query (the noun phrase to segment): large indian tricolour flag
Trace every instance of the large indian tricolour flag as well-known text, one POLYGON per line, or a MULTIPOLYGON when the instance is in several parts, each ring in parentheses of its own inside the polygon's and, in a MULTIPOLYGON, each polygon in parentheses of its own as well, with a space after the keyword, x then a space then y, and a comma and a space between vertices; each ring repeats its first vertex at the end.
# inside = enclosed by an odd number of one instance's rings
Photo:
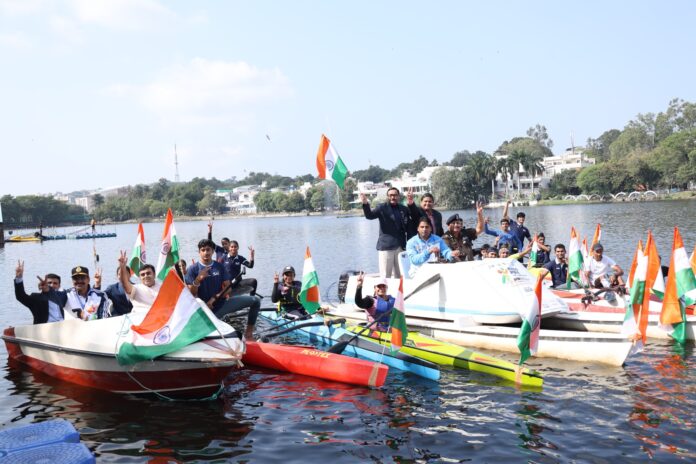
POLYGON ((647 269, 647 258, 644 257, 642 240, 639 240, 633 258, 626 284, 630 294, 624 298, 625 310, 626 310, 622 327, 621 333, 627 336, 632 336, 638 331, 637 314, 634 310, 634 306, 632 303, 634 291, 641 291, 641 296, 644 289, 645 273, 647 269), (633 288, 637 286, 641 287, 636 290, 633 288))
POLYGON ((637 343, 645 344, 647 337, 647 331, 651 289, 656 286, 656 281, 661 274, 659 255, 651 232, 649 231, 644 252, 640 253, 637 249, 637 262, 632 267, 633 275, 629 275, 630 293, 623 325, 622 333, 628 336, 637 343))
POLYGON ((696 289, 696 278, 690 264, 679 230, 675 226, 674 231, 672 252, 670 264, 660 317, 660 327, 665 330, 678 342, 683 345, 686 340, 686 314, 685 309, 688 304, 686 300, 688 294, 696 289))
POLYGON ((125 342, 121 345, 117 354, 117 360, 122 365, 128 365, 154 358, 180 349, 205 337, 217 328, 211 318, 215 317, 210 311, 198 302, 178 276, 175 270, 171 269, 167 275, 153 304, 142 322, 138 325, 131 326, 132 337, 130 342, 125 342))
POLYGON ((583 258, 579 238, 574 227, 571 227, 571 236, 568 251, 569 251, 568 258, 567 288, 571 288, 572 281, 578 282, 582 282, 583 278, 583 258))
POLYGON ((313 263, 309 247, 307 247, 304 261, 302 283, 301 290, 298 296, 298 300, 309 314, 314 314, 320 307, 319 281, 317 273, 313 263))
POLYGON ((531 356, 537 353, 540 330, 542 299, 542 278, 538 276, 533 297, 530 299, 529 310, 523 315, 522 323, 517 340, 517 344, 521 354, 519 364, 520 366, 531 356))
POLYGON ((128 264, 130 268, 132 273, 138 274, 140 269, 142 265, 146 263, 146 256, 145 243, 144 232, 143 228, 142 223, 139 223, 138 232, 131 256, 128 264))
POLYGON ((179 260, 179 243, 173 221, 173 216, 170 207, 167 212, 167 213, 158 262, 157 267, 157 278, 163 280, 167 276, 169 271, 179 260))
POLYGON ((405 309, 403 289, 403 277, 401 277, 398 291, 390 317, 391 339, 391 351, 395 352, 400 350, 406 342, 408 336, 408 332, 405 315, 405 309))
POLYGON ((348 171, 345 165, 333 146, 330 140, 322 133, 316 161, 319 179, 333 179, 339 188, 343 189, 345 180, 347 176, 348 171))

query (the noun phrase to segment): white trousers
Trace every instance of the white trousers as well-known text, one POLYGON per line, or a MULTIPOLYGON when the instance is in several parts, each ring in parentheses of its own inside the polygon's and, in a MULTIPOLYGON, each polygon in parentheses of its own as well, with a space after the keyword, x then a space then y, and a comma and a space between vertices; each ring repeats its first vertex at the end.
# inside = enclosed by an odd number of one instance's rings
POLYGON ((401 278, 400 269, 398 263, 398 256, 404 249, 399 248, 394 250, 378 251, 379 269, 380 277, 385 278, 401 278))

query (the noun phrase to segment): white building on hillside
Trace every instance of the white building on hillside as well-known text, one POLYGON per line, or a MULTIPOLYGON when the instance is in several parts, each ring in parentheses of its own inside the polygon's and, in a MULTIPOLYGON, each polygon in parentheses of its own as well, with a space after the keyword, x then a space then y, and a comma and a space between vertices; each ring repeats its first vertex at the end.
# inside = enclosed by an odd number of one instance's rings
POLYGON ((544 169, 543 177, 547 180, 546 184, 555 175, 566 170, 573 169, 577 170, 595 164, 595 159, 584 156, 584 148, 580 147, 576 147, 574 148, 569 148, 562 154, 549 157, 545 157, 543 161, 544 169))

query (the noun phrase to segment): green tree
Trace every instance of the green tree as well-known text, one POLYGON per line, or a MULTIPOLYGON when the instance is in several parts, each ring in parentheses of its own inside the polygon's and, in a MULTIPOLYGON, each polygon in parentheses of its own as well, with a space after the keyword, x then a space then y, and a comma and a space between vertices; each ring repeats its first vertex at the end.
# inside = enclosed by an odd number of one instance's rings
POLYGON ((367 169, 354 171, 351 175, 359 182, 368 182, 379 183, 383 182, 389 178, 390 171, 382 168, 376 165, 370 165, 367 169))
POLYGON ((540 146, 543 146, 549 149, 553 149, 553 140, 549 137, 546 126, 540 124, 536 124, 536 125, 529 128, 526 133, 528 137, 530 137, 536 141, 540 146))
POLYGON ((294 191, 287 196, 286 205, 286 211, 291 212, 300 212, 305 209, 305 200, 304 196, 300 193, 296 191, 294 191))
POLYGON ((353 192, 357 189, 357 184, 353 178, 348 177, 345 182, 344 189, 340 193, 339 204, 341 211, 346 211, 350 210, 354 206, 350 203, 354 200, 354 196, 353 192))
POLYGON ((573 195, 577 195, 581 193, 581 190, 577 184, 578 171, 573 169, 568 169, 554 175, 550 180, 548 189, 551 196, 566 195, 568 194, 573 195))
POLYGON ((455 153, 452 158, 452 159, 448 164, 455 167, 461 167, 467 165, 472 155, 468 150, 464 150, 455 153))
POLYGON ((599 163, 600 162, 607 161, 610 157, 609 146, 621 135, 621 131, 614 129, 603 132, 597 139, 588 138, 586 156, 593 158, 599 163))
POLYGON ((431 179, 433 194, 438 200, 438 204, 442 205, 445 209, 454 209, 463 208, 471 205, 477 198, 477 192, 470 187, 474 182, 470 175, 470 171, 466 169, 441 167, 434 172, 431 179))

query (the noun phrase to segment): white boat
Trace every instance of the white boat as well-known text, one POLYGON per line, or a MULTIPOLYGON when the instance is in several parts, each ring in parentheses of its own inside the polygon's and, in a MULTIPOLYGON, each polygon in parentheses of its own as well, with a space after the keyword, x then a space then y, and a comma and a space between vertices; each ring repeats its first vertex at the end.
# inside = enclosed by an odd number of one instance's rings
POLYGON ((198 397, 211 395, 219 390, 222 381, 238 363, 245 346, 230 326, 219 321, 214 321, 224 336, 225 343, 221 343, 222 335, 216 331, 207 338, 179 350, 146 362, 141 362, 131 366, 123 366, 118 363, 116 354, 121 343, 129 333, 128 326, 142 322, 145 312, 86 322, 72 318, 58 322, 6 328, 2 336, 7 348, 9 363, 22 363, 53 377, 87 387, 119 393, 133 394, 158 393, 170 396, 198 397))
MULTIPOLYGON (((440 276, 438 281, 420 290, 405 302, 405 310, 410 317, 451 324, 455 326, 478 324, 511 324, 521 322, 521 314, 525 314, 534 297, 535 279, 522 264, 515 260, 507 259, 485 259, 487 260, 453 263, 428 263, 420 267, 411 278, 404 278, 404 294, 407 295, 421 284, 436 275, 440 276)), ((542 319, 568 310, 566 304, 548 289, 544 288, 542 296, 542 319)), ((357 276, 350 276, 346 286, 345 303, 353 304, 357 280, 357 276)), ((376 282, 383 280, 376 274, 365 275, 363 287, 365 293, 370 294, 376 282)), ((407 276, 409 268, 408 258, 404 251, 400 256, 400 264, 402 275, 407 276)), ((393 295, 399 284, 399 279, 390 279, 388 284, 393 295)))
MULTIPOLYGON (((586 298, 587 294, 583 289, 574 289, 572 290, 554 290, 555 295, 561 297, 568 307, 570 311, 557 314, 551 318, 544 320, 543 327, 568 330, 584 330, 596 332, 615 333, 621 333, 626 310, 623 296, 612 293, 610 298, 606 298, 607 293, 595 291, 586 298)), ((662 304, 657 298, 653 297, 650 302, 648 318, 647 338, 671 339, 670 335, 658 326, 662 304)), ((694 315, 694 306, 689 306, 686 311, 687 317, 686 340, 696 340, 696 315, 694 315)))
MULTIPOLYGON (((535 358, 553 358, 585 363, 598 363, 617 367, 623 365, 634 345, 624 336, 619 334, 579 331, 541 329, 539 345, 535 358)), ((406 319, 409 329, 437 339, 465 346, 501 351, 519 354, 516 340, 520 329, 516 327, 493 325, 458 324, 453 321, 432 320, 427 318, 413 317, 407 309, 406 319)), ((353 304, 342 304, 330 309, 330 315, 364 323, 366 317, 363 311, 355 308, 353 304)))

